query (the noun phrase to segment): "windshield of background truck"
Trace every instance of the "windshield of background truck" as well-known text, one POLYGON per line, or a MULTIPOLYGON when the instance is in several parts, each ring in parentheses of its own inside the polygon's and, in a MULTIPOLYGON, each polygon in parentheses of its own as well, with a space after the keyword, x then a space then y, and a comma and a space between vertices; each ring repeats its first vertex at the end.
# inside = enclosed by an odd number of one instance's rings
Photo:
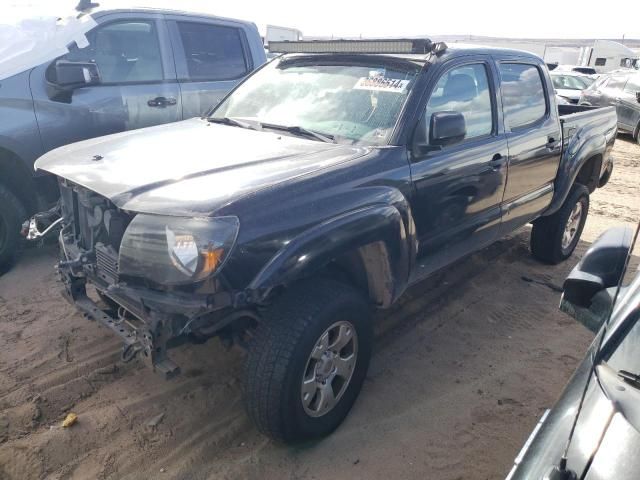
POLYGON ((300 127, 334 137, 337 143, 380 145, 387 144, 419 70, 418 66, 407 62, 406 66, 391 65, 382 60, 345 60, 302 57, 292 58, 285 57, 271 63, 253 75, 228 97, 213 113, 212 118, 227 117, 246 121, 300 127))

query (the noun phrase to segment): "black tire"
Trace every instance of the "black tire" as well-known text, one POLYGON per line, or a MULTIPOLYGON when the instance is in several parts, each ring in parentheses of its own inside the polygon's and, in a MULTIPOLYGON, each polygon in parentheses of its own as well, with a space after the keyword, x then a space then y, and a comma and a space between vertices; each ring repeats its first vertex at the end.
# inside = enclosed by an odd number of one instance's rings
POLYGON ((251 342, 245 372, 245 403, 248 414, 260 431, 275 440, 286 443, 295 443, 325 436, 337 428, 345 418, 357 398, 368 369, 373 338, 373 331, 369 305, 360 293, 348 285, 324 278, 316 278, 303 281, 283 293, 267 310, 251 342), (340 321, 348 321, 355 328, 357 344, 357 354, 350 379, 343 383, 344 389, 334 406, 320 417, 308 414, 302 400, 302 380, 309 368, 310 355, 325 331, 340 321))
POLYGON ((12 192, 2 185, 0 185, 0 272, 12 265, 19 251, 22 241, 21 230, 23 221, 27 218, 26 210, 20 201, 12 192))
POLYGON ((579 184, 574 184, 562 207, 552 215, 539 218, 533 222, 530 245, 533 256, 544 263, 557 264, 571 256, 580 239, 588 214, 589 204, 589 191, 586 186, 579 184), (581 204, 582 213, 570 243, 563 247, 563 236, 571 214, 578 203, 581 204))

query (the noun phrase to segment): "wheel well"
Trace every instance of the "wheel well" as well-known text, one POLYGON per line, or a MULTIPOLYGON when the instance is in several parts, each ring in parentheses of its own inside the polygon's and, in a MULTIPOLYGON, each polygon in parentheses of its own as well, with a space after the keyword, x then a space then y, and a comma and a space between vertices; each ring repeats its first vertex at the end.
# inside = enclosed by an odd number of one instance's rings
POLYGON ((587 160, 578 173, 575 182, 587 186, 591 194, 594 191, 598 185, 602 162, 602 155, 595 155, 587 160))
POLYGON ((360 291, 374 304, 381 306, 387 306, 391 304, 393 293, 393 278, 386 248, 383 242, 375 242, 347 252, 333 260, 324 268, 329 275, 353 286, 360 291))
POLYGON ((33 177, 27 169, 21 159, 11 151, 0 147, 0 177, 4 186, 10 190, 22 203, 29 212, 33 213, 37 207, 37 201, 34 192, 34 184, 33 177))

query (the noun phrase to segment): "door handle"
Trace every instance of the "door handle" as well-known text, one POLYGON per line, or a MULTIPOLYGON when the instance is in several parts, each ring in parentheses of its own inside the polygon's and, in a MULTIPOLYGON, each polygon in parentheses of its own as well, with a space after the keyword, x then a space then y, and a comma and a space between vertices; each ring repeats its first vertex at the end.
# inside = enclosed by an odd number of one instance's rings
POLYGON ((169 106, 176 105, 177 102, 175 98, 169 97, 160 96, 153 99, 151 99, 147 102, 148 106, 152 107, 163 108, 169 106))
POLYGON ((547 149, 553 149, 557 146, 557 142, 558 143, 554 137, 548 137, 547 142, 545 145, 547 149))
POLYGON ((502 166, 504 162, 504 157, 499 153, 498 153, 494 155, 489 163, 493 171, 499 171, 502 166))

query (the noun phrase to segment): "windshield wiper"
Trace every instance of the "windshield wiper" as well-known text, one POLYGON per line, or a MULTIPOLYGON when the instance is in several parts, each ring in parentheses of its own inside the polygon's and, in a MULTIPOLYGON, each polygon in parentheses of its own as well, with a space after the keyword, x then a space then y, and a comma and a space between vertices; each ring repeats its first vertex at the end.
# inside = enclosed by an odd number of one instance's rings
POLYGON ((244 128, 246 129, 257 130, 256 126, 253 125, 247 122, 242 121, 234 118, 228 117, 208 117, 206 120, 212 123, 215 123, 244 128))
POLYGON ((326 143, 336 143, 335 138, 333 135, 312 130, 299 126, 290 126, 267 123, 262 123, 260 124, 263 129, 269 129, 286 131, 293 134, 298 135, 310 137, 317 139, 326 143))

